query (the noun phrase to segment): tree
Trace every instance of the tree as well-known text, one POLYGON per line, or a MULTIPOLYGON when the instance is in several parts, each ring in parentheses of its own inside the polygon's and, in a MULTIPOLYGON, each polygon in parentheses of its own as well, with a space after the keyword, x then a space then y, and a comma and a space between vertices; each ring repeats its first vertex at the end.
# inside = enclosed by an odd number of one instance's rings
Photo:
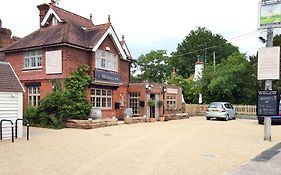
POLYGON ((253 70, 249 68, 251 68, 250 62, 246 58, 246 56, 239 53, 234 53, 226 59, 216 66, 216 70, 214 72, 213 66, 209 64, 205 65, 202 78, 200 82, 202 89, 203 98, 206 104, 212 101, 227 101, 236 104, 248 104, 253 102, 248 99, 254 99, 250 95, 256 94, 256 90, 253 86, 254 81, 253 70))
POLYGON ((198 103, 198 97, 200 93, 200 86, 198 86, 198 83, 193 81, 193 77, 188 78, 184 78, 181 76, 175 75, 177 76, 172 77, 168 80, 168 84, 172 84, 175 85, 182 87, 182 91, 184 98, 185 102, 188 103, 198 103))
MULTIPOLYGON (((281 35, 280 34, 275 36, 274 35, 273 42, 273 46, 281 46, 281 35)), ((279 81, 275 80, 274 82, 273 80, 273 89, 275 89, 279 91, 280 93, 281 89, 281 81, 279 81)), ((281 47, 280 48, 281 50, 281 47)), ((280 60, 281 62, 281 59, 280 60)))
POLYGON ((210 31, 203 27, 198 27, 197 30, 192 30, 186 38, 181 42, 183 43, 178 44, 177 51, 173 53, 171 58, 169 60, 169 70, 175 67, 178 75, 186 78, 191 76, 190 75, 194 73, 195 62, 199 58, 206 63, 211 63, 213 60, 213 51, 216 55, 216 63, 220 63, 221 61, 226 59, 231 54, 239 51, 238 48, 228 43, 222 36, 218 34, 214 34, 210 31))
POLYGON ((167 79, 168 74, 167 69, 167 61, 168 57, 166 51, 162 50, 158 50, 156 51, 152 51, 144 55, 142 54, 138 59, 136 63, 140 70, 140 74, 137 74, 139 75, 133 77, 133 80, 144 81, 153 82, 164 83, 167 79))

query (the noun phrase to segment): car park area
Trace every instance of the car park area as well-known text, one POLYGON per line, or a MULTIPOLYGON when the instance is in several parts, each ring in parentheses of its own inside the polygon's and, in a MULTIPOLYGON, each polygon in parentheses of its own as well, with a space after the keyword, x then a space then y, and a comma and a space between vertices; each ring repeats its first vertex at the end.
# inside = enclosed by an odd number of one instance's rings
POLYGON ((0 141, 0 174, 62 174, 66 175, 71 174, 147 174, 180 174, 184 175, 189 174, 224 174, 244 164, 264 151, 280 142, 281 138, 281 126, 277 125, 272 126, 272 142, 263 141, 263 126, 257 124, 256 120, 237 119, 224 122, 217 120, 213 120, 207 121, 205 117, 191 117, 188 119, 178 120, 174 120, 166 122, 142 123, 128 125, 124 124, 120 125, 102 128, 85 130, 68 128, 59 130, 55 130, 38 128, 31 128, 31 137, 29 141, 24 138, 19 138, 13 143, 9 140, 0 141))

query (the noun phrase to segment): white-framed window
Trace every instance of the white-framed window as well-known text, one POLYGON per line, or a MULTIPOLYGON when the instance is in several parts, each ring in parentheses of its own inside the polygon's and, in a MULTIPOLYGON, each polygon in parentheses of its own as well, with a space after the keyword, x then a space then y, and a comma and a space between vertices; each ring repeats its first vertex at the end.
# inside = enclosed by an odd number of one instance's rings
POLYGON ((174 95, 168 95, 167 98, 166 102, 167 102, 166 104, 166 108, 169 109, 176 109, 176 96, 174 95))
POLYGON ((24 68, 27 69, 42 68, 42 50, 29 50, 31 51, 26 51, 24 54, 24 68))
POLYGON ((112 109, 112 90, 110 89, 101 89, 91 88, 90 90, 91 102, 92 106, 97 108, 108 109, 112 109))
POLYGON ((96 68, 103 69, 107 70, 112 71, 118 72, 118 55, 107 51, 100 50, 98 49, 95 54, 96 62, 96 68))
POLYGON ((28 90, 28 104, 31 106, 39 106, 40 102, 40 87, 38 86, 34 87, 28 87, 27 92, 28 90))
POLYGON ((129 107, 132 108, 134 116, 135 115, 139 115, 140 113, 140 93, 130 93, 129 96, 129 107))

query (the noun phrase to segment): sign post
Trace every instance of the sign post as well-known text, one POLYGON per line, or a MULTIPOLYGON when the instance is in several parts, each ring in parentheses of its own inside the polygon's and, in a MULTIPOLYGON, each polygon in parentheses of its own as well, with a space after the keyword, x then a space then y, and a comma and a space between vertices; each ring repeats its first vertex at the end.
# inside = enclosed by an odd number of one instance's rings
MULTIPOLYGON (((259 20, 258 29, 267 29, 266 48, 259 49, 258 56, 258 80, 265 80, 265 91, 272 91, 272 80, 279 79, 280 69, 280 47, 273 47, 273 28, 281 28, 281 4, 279 0, 262 0, 259 4, 259 20)), ((264 141, 271 141, 271 116, 264 116, 264 141)), ((259 99, 256 101, 259 103, 259 99)), ((279 105, 279 100, 278 103, 279 105)), ((267 106, 270 107, 272 106, 267 106)))

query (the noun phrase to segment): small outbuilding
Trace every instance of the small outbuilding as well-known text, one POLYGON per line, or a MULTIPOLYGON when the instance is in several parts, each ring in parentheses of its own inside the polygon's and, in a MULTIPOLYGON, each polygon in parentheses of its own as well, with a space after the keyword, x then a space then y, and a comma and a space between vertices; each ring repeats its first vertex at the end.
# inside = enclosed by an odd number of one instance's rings
MULTIPOLYGON (((11 120, 14 126, 17 119, 22 119, 23 117, 23 95, 24 89, 19 80, 12 67, 9 63, 4 62, 0 62, 0 121, 4 119, 7 120, 11 120)), ((2 121, 2 135, 3 139, 7 138, 11 138, 11 123, 6 121, 2 121)), ((19 120, 17 134, 18 132, 18 137, 22 137, 22 121, 19 120)))

